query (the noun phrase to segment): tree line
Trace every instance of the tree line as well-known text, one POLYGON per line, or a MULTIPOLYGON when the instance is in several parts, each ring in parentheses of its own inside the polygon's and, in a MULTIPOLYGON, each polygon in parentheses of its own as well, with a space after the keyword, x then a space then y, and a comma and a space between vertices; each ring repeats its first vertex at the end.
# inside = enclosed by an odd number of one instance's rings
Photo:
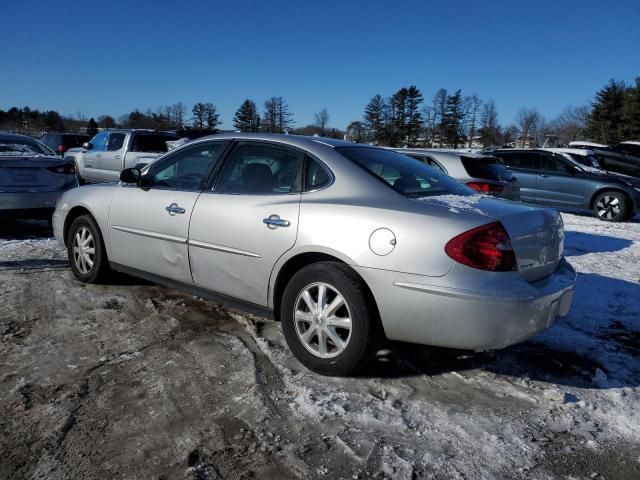
MULTIPOLYGON (((330 115, 325 107, 315 114, 314 123, 294 129, 293 114, 283 97, 275 96, 265 100, 260 109, 252 99, 244 100, 235 113, 232 122, 234 129, 240 131, 329 136, 393 147, 406 146, 461 148, 495 145, 538 146, 550 138, 560 145, 576 140, 587 139, 611 145, 625 139, 640 140, 640 76, 630 84, 613 79, 597 92, 591 104, 565 107, 555 118, 546 120, 536 108, 526 107, 519 109, 513 122, 507 125, 500 124, 495 102, 491 99, 483 100, 476 94, 464 95, 460 89, 450 91, 440 87, 427 102, 421 91, 414 85, 403 87, 387 98, 376 93, 364 108, 362 119, 350 122, 345 132, 329 127, 330 115)), ((197 102, 190 110, 181 101, 177 103, 143 111, 136 109, 117 118, 107 115, 86 119, 80 112, 75 116, 64 116, 55 111, 41 111, 27 107, 0 110, 0 129, 36 135, 46 131, 85 131, 92 135, 100 129, 117 128, 144 128, 160 130, 174 130, 187 128, 216 130, 222 122, 218 109, 212 102, 197 102)))

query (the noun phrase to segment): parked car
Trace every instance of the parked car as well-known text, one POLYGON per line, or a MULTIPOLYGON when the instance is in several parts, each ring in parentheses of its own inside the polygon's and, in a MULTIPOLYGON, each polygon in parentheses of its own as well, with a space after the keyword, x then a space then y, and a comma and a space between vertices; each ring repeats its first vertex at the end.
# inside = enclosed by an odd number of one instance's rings
POLYGON ((363 366, 375 353, 385 336, 389 339, 472 350, 498 349, 521 341, 549 327, 570 309, 576 274, 563 256, 564 231, 560 215, 554 210, 505 201, 478 194, 444 174, 390 150, 326 138, 235 133, 198 139, 161 157, 143 169, 125 169, 121 175, 121 183, 84 186, 66 193, 58 204, 53 220, 55 237, 67 248, 72 271, 78 280, 88 283, 97 282, 113 268, 227 304, 280 319, 287 343, 301 364, 322 374, 348 374, 363 366))
POLYGON ((80 148, 69 149, 64 157, 76 164, 79 177, 83 183, 89 181, 118 181, 120 173, 123 169, 148 164, 163 153, 169 151, 166 142, 175 140, 179 138, 176 134, 168 132, 158 132, 150 130, 118 130, 102 130, 80 148))
POLYGON ((82 145, 90 140, 90 135, 71 133, 46 133, 39 138, 39 140, 60 155, 63 156, 68 149, 82 147, 82 145))
POLYGON ((4 133, 0 133, 0 218, 6 219, 23 218, 45 218, 50 219, 57 200, 64 191, 77 186, 74 165, 62 159, 47 147, 33 138, 27 136, 4 133))
POLYGON ((518 200, 520 196, 520 187, 518 181, 509 170, 503 166, 498 158, 479 154, 416 149, 396 149, 395 151, 416 159, 431 167, 436 169, 452 177, 478 192, 503 198, 518 200))
POLYGON ((598 160, 601 166, 608 171, 620 173, 637 177, 640 177, 640 142, 630 141, 626 141, 612 146, 608 146, 600 144, 595 144, 591 142, 570 142, 569 146, 576 148, 588 148, 592 150, 594 155, 598 160))
POLYGON ((521 199, 527 202, 562 208, 589 209, 600 219, 607 221, 623 221, 633 217, 640 206, 640 180, 631 177, 603 171, 592 167, 588 168, 583 166, 567 153, 550 149, 508 149, 510 150, 494 151, 492 155, 500 158, 503 162, 517 177, 521 186, 521 199))
POLYGON ((39 141, 29 136, 4 132, 0 132, 0 154, 3 154, 13 156, 21 156, 24 154, 52 156, 56 154, 48 147, 39 141))

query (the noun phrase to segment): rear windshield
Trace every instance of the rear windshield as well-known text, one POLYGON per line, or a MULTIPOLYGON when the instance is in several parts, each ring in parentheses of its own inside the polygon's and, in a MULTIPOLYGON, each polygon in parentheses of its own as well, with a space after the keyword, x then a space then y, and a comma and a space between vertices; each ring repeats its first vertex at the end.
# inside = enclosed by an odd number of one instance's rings
POLYGON ((410 198, 415 198, 449 194, 471 195, 473 192, 450 177, 422 163, 392 151, 377 148, 357 147, 337 147, 336 151, 355 163, 400 193, 410 198))
POLYGON ((81 147, 84 143, 90 140, 90 136, 76 135, 65 135, 63 138, 63 144, 69 148, 81 147))
POLYGON ((0 138, 0 155, 22 156, 35 155, 55 155, 54 152, 42 143, 38 141, 25 138, 0 138))
POLYGON ((168 149, 165 141, 172 141, 178 139, 178 137, 174 135, 161 135, 155 134, 153 135, 137 134, 134 137, 133 142, 131 147, 131 151, 138 152, 148 152, 150 153, 167 152, 168 149))
POLYGON ((513 177, 510 171, 502 164, 501 160, 495 157, 473 158, 471 157, 461 156, 461 160, 465 169, 470 177, 497 181, 500 180, 508 181, 513 177))

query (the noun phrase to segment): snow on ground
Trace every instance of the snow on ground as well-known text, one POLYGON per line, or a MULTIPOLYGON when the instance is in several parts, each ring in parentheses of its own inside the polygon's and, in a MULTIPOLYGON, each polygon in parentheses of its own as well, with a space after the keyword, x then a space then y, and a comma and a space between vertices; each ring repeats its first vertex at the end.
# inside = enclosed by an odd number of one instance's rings
POLYGON ((611 225, 587 216, 563 214, 566 231, 565 254, 579 273, 573 307, 568 317, 546 332, 522 344, 496 352, 474 354, 393 343, 367 370, 352 378, 323 378, 304 369, 289 353, 277 322, 226 310, 194 297, 124 277, 110 285, 84 285, 72 279, 63 252, 45 227, 32 224, 20 227, 19 233, 0 227, 0 477, 101 478, 107 477, 196 478, 519 478, 640 478, 640 221, 611 225))

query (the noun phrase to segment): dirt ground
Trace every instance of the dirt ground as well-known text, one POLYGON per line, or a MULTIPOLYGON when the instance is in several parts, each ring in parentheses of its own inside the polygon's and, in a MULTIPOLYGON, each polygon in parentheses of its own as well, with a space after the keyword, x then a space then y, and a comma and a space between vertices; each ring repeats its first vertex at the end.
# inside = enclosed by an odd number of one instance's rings
POLYGON ((307 372, 289 353, 277 322, 225 310, 212 303, 128 277, 118 277, 109 285, 84 285, 74 279, 67 265, 65 252, 56 244, 46 223, 23 223, 0 226, 0 478, 100 479, 105 478, 196 479, 215 478, 397 478, 573 478, 640 479, 640 287, 631 279, 603 270, 598 274, 612 281, 599 281, 589 269, 602 263, 615 270, 608 258, 627 259, 627 269, 640 262, 640 223, 605 234, 628 241, 612 249, 601 231, 579 229, 588 218, 568 216, 568 259, 584 271, 577 292, 578 298, 595 287, 612 299, 599 313, 597 328, 584 329, 595 307, 589 305, 573 310, 568 320, 541 337, 498 352, 473 354, 399 344, 392 345, 364 372, 353 378, 326 378, 307 372), (597 260, 587 260, 596 249, 597 260))

